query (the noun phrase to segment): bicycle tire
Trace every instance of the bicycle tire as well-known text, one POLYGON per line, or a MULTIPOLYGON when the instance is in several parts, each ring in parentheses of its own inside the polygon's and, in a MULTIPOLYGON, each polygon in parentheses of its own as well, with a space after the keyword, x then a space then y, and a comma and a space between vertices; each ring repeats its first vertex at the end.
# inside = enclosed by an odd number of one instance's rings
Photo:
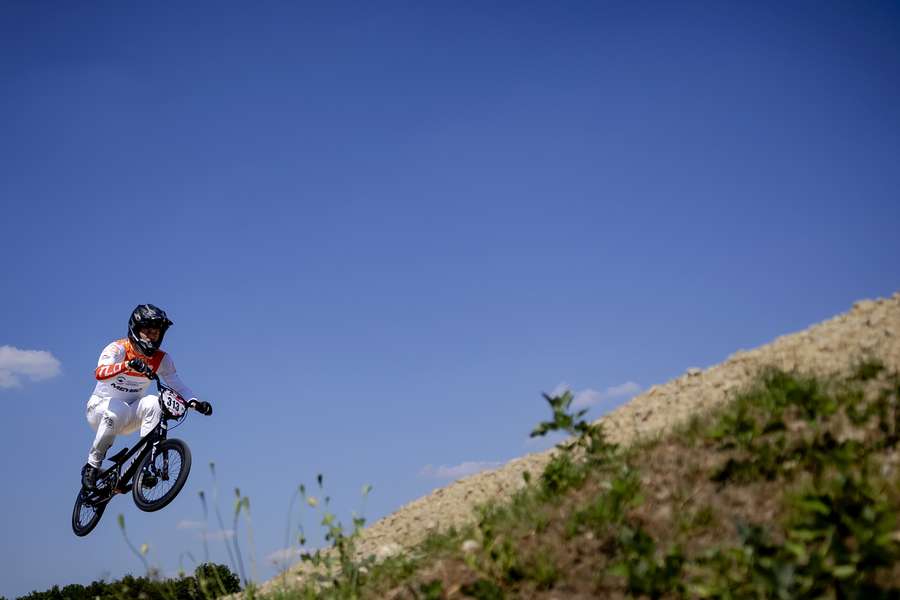
POLYGON ((72 527, 73 531, 77 536, 82 537, 90 533, 96 526, 99 522, 103 514, 108 503, 108 499, 95 504, 86 503, 83 493, 79 491, 74 506, 72 516, 72 527), (87 519, 82 513, 82 509, 88 509, 87 519))
POLYGON ((190 450, 186 443, 178 439, 167 439, 158 444, 154 464, 157 469, 161 469, 164 457, 168 457, 171 466, 172 459, 178 458, 179 470, 170 488, 157 497, 153 497, 153 491, 172 478, 162 478, 149 488, 144 486, 146 470, 150 463, 151 455, 145 456, 138 468, 132 484, 132 493, 134 502, 139 509, 148 512, 160 510, 171 502, 184 486, 191 468, 191 455, 190 450))

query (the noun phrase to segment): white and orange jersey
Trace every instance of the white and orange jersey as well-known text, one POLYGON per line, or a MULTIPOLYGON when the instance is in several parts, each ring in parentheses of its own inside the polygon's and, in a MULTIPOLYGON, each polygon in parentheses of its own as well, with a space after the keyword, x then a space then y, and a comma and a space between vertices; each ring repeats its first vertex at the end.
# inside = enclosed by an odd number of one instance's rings
POLYGON ((93 395, 103 399, 118 399, 130 404, 139 400, 144 396, 152 380, 128 368, 127 362, 135 358, 140 358, 156 373, 162 378, 165 384, 174 389, 186 399, 195 398, 194 393, 179 379, 172 358, 164 351, 156 351, 152 357, 147 357, 135 352, 126 337, 115 341, 106 346, 100 356, 95 373, 97 382, 93 395))

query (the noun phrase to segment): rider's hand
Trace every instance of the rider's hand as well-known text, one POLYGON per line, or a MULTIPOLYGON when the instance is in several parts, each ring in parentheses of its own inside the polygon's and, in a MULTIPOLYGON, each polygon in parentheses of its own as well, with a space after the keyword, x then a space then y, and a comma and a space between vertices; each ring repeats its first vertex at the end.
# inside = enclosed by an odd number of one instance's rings
POLYGON ((210 416, 213 411, 212 405, 208 402, 194 399, 193 403, 194 409, 206 416, 210 416))
POLYGON ((152 370, 142 359, 138 358, 134 358, 128 362, 128 367, 132 370, 149 377, 150 374, 152 374, 152 370))

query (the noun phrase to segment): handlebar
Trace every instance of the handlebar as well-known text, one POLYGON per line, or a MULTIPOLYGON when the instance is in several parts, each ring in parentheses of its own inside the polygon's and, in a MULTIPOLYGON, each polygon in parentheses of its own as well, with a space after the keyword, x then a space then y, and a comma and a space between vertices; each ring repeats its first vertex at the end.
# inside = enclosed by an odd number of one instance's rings
POLYGON ((156 372, 151 372, 145 376, 156 382, 158 390, 161 394, 165 389, 173 392, 191 408, 206 416, 212 416, 212 406, 207 402, 195 399, 185 400, 175 389, 163 384, 156 372))

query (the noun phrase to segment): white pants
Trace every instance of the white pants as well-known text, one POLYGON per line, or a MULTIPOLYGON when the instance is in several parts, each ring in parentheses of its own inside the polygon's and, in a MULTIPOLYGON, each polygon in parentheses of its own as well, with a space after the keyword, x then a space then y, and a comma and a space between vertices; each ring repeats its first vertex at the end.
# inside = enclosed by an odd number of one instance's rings
POLYGON ((92 395, 87 404, 86 417, 89 425, 97 432, 88 457, 88 463, 95 467, 100 468, 107 452, 117 435, 131 433, 140 429, 140 437, 145 436, 156 427, 161 416, 161 411, 157 395, 148 395, 129 405, 120 399, 105 400, 92 395))

